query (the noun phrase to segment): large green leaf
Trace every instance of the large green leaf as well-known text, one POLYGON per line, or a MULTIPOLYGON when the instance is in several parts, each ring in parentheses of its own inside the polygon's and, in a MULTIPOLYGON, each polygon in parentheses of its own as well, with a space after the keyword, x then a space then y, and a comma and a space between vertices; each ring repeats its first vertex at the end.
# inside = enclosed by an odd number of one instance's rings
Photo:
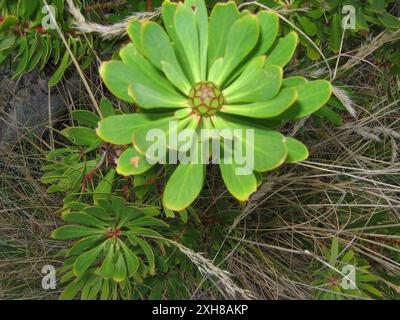
POLYGON ((307 147, 301 142, 296 139, 289 137, 285 139, 287 144, 288 149, 288 153, 286 161, 288 163, 296 163, 304 160, 308 158, 309 153, 307 147))
POLYGON ((292 31, 284 37, 279 39, 273 47, 267 52, 267 56, 266 63, 268 65, 277 65, 283 67, 290 61, 294 53, 298 43, 298 37, 297 33, 292 31))
POLYGON ((223 91, 227 104, 247 103, 251 102, 266 101, 274 97, 278 93, 281 86, 283 73, 282 68, 278 66, 268 66, 263 69, 261 62, 265 62, 265 56, 261 56, 256 58, 250 63, 239 77, 228 88, 223 91))
POLYGON ((282 82, 282 87, 285 88, 292 87, 296 87, 307 84, 308 82, 306 78, 299 76, 292 76, 290 77, 284 78, 282 82))
POLYGON ((136 79, 135 74, 135 70, 133 70, 121 61, 110 61, 106 62, 103 62, 100 68, 100 74, 103 80, 107 87, 115 96, 124 101, 132 103, 134 102, 133 98, 129 95, 128 90, 129 85, 135 82, 136 79))
POLYGON ((285 138, 283 135, 275 131, 261 128, 245 121, 228 115, 222 115, 212 120, 217 129, 222 130, 225 128, 234 129, 240 129, 242 130, 237 132, 233 131, 233 134, 237 142, 242 144, 242 148, 244 156, 251 156, 251 152, 254 152, 254 170, 261 172, 272 170, 283 164, 287 156, 287 148, 285 138))
POLYGON ((141 126, 163 118, 166 114, 156 114, 136 113, 131 114, 117 115, 108 117, 102 120, 98 123, 97 134, 100 138, 104 140, 113 144, 120 145, 130 144, 132 141, 132 134, 134 130, 141 126))
POLYGON ((195 83, 200 82, 202 78, 200 66, 200 53, 198 31, 195 14, 193 10, 189 7, 183 4, 184 3, 179 3, 175 13, 174 22, 175 29, 183 51, 182 53, 186 58, 189 63, 192 76, 195 83))
POLYGON ((271 118, 276 116, 280 114, 286 110, 296 101, 297 97, 297 93, 296 89, 292 88, 282 89, 278 96, 270 100, 262 102, 257 102, 248 104, 244 104, 224 105, 221 111, 225 113, 240 115, 253 118, 271 118))
POLYGON ((235 3, 232 1, 225 3, 217 3, 214 7, 210 15, 209 30, 208 60, 208 65, 210 69, 215 60, 219 58, 224 56, 227 39, 227 36, 234 22, 240 18, 240 14, 235 3))
POLYGON ((186 0, 184 4, 190 8, 190 9, 194 11, 195 16, 198 30, 199 41, 200 55, 200 66, 201 80, 206 80, 207 71, 208 37, 208 14, 206 6, 204 0, 186 0))
POLYGON ((143 53, 142 42, 142 37, 141 32, 142 22, 137 19, 134 19, 129 21, 126 30, 129 36, 129 37, 137 49, 142 53, 143 53))
MULTIPOLYGON (((189 81, 189 83, 194 83, 190 69, 190 65, 186 57, 183 53, 184 51, 183 47, 178 38, 178 36, 174 26, 174 20, 176 9, 177 11, 178 4, 170 1, 171 0, 165 0, 162 5, 162 16, 164 24, 168 34, 172 41, 172 44, 178 59, 183 70, 185 75, 189 81)), ((173 68, 175 64, 171 64, 173 68)))
POLYGON ((182 72, 178 71, 180 70, 176 68, 176 66, 168 62, 164 61, 161 62, 162 66, 162 69, 164 73, 170 82, 174 84, 180 91, 186 95, 188 95, 192 86, 190 84, 182 72))
POLYGON ((296 87, 298 94, 298 98, 292 107, 279 116, 279 118, 286 119, 299 119, 307 116, 318 110, 320 108, 328 101, 332 92, 331 83, 325 80, 317 80, 315 81, 311 81, 304 85, 296 87))
POLYGON ((133 98, 138 105, 144 109, 149 109, 164 108, 168 109, 175 108, 183 108, 188 107, 188 100, 182 96, 176 95, 171 94, 166 92, 163 93, 156 89, 138 83, 134 83, 129 86, 128 91, 129 95, 133 98))
POLYGON ((152 21, 147 21, 142 24, 141 32, 142 38, 142 44, 145 56, 149 59, 152 64, 161 70, 162 68, 161 61, 165 61, 169 62, 173 64, 178 64, 170 39, 166 33, 160 25, 152 21))
POLYGON ((223 64, 217 77, 214 82, 221 87, 224 82, 234 70, 252 50, 257 43, 259 34, 259 27, 257 17, 253 15, 247 15, 237 20, 232 26, 228 34, 225 48, 223 64))
POLYGON ((266 53, 269 48, 273 45, 278 34, 279 26, 279 18, 275 12, 265 11, 260 11, 257 15, 260 27, 260 38, 255 50, 255 55, 262 55, 266 53))
POLYGON ((133 44, 128 44, 120 50, 120 56, 123 62, 127 65, 133 70, 135 70, 135 76, 136 78, 135 83, 139 83, 145 85, 161 92, 167 92, 174 95, 178 94, 177 90, 171 84, 149 61, 140 54, 133 44))
POLYGON ((166 208, 171 210, 178 211, 185 209, 188 206, 197 198, 203 186, 205 169, 205 164, 193 164, 195 163, 184 164, 180 163, 168 181, 163 194, 163 203, 166 208))
POLYGON ((140 153, 133 147, 130 147, 124 151, 120 156, 118 160, 117 167, 117 172, 122 175, 125 176, 142 174, 151 168, 153 164, 148 163, 145 156, 140 153))
POLYGON ((230 163, 227 164, 222 160, 219 165, 221 172, 223 180, 230 193, 237 199, 241 201, 247 201, 250 195, 257 190, 257 183, 256 178, 253 172, 245 175, 239 175, 236 169, 238 168, 234 161, 230 164, 230 163))

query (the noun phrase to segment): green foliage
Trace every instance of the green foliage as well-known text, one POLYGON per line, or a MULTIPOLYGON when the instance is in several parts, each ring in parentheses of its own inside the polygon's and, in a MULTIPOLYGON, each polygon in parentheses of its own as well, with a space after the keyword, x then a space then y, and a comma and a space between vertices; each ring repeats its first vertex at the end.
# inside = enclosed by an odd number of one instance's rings
MULTIPOLYGON (((68 141, 62 148, 58 148, 48 153, 46 159, 52 163, 41 168, 44 173, 41 179, 42 183, 51 184, 47 191, 48 193, 59 192, 64 192, 71 195, 65 199, 70 201, 79 197, 79 191, 87 190, 90 193, 96 192, 96 187, 106 183, 112 185, 113 181, 103 182, 108 175, 115 173, 111 163, 107 162, 121 151, 108 144, 104 144, 100 138, 96 135, 95 127, 100 119, 95 113, 84 110, 76 110, 71 113, 71 116, 78 125, 64 129, 60 132, 68 141)), ((104 99, 101 104, 101 109, 109 114, 107 100, 104 99)))
POLYGON ((382 293, 375 287, 379 278, 370 272, 370 267, 367 261, 356 255, 352 249, 345 248, 339 244, 338 240, 335 236, 332 240, 331 248, 324 248, 324 255, 327 261, 327 265, 319 265, 320 269, 314 272, 315 280, 313 284, 315 289, 315 298, 323 300, 335 300, 365 298, 382 298, 382 293))
MULTIPOLYGON (((261 3, 273 8, 278 8, 283 7, 288 10, 293 10, 293 14, 289 14, 289 20, 301 29, 324 53, 337 53, 339 50, 343 32, 342 23, 350 12, 342 9, 347 5, 352 6, 355 10, 354 29, 350 28, 346 30, 346 39, 350 37, 351 41, 356 41, 359 36, 363 37, 370 32, 372 28, 383 30, 387 29, 393 31, 399 30, 400 26, 400 19, 389 13, 390 8, 396 2, 393 0, 379 0, 357 1, 341 0, 327 1, 322 4, 318 0, 307 1, 303 0, 290 2, 270 0, 262 0, 261 3), (298 10, 305 8, 307 10, 298 10)), ((300 36, 300 42, 305 49, 307 54, 310 59, 316 60, 320 59, 320 54, 304 36, 300 36)), ((290 33, 290 28, 284 27, 283 33, 290 33)))
MULTIPOLYGON (((12 62, 13 76, 14 80, 24 73, 30 72, 34 70, 45 71, 45 67, 51 64, 57 66, 52 76, 49 81, 49 86, 53 86, 59 82, 68 67, 72 62, 70 55, 65 49, 56 29, 48 26, 52 21, 48 11, 44 10, 44 3, 40 0, 0 0, 0 63, 4 62, 8 60, 12 62)), ((64 5, 64 1, 56 0, 50 0, 46 2, 55 9, 56 20, 64 35, 74 55, 80 63, 80 66, 83 70, 91 64, 94 56, 89 44, 90 43, 76 35, 74 31, 70 29, 68 15, 64 5)))
MULTIPOLYGON (((118 160, 117 171, 135 175, 151 168, 152 164, 148 150, 151 144, 145 138, 151 129, 161 129, 169 138, 175 129, 178 134, 189 128, 195 130, 204 129, 254 130, 254 143, 241 135, 233 136, 238 149, 254 148, 254 172, 265 172, 275 169, 286 161, 292 163, 306 159, 308 154, 304 145, 287 139, 268 124, 254 125, 251 118, 271 120, 280 123, 305 117, 317 111, 330 99, 331 85, 326 80, 306 81, 282 88, 283 68, 292 58, 298 42, 298 35, 294 31, 281 38, 277 38, 278 18, 274 13, 240 14, 234 2, 221 3, 214 6, 207 24, 207 10, 203 0, 195 0, 177 4, 169 1, 163 3, 163 19, 166 30, 156 23, 148 21, 142 23, 135 21, 128 26, 128 33, 133 43, 125 46, 119 53, 121 60, 114 60, 102 64, 100 73, 109 90, 119 98, 130 103, 135 102, 141 109, 142 113, 113 116, 100 120, 97 134, 104 140, 121 146, 132 141, 134 149, 130 148, 118 160), (221 33, 220 24, 226 29, 221 33)), ((185 209, 197 198, 203 187, 205 170, 205 164, 180 164, 168 181, 163 196, 163 204, 167 209, 178 211, 185 209)), ((257 186, 255 173, 251 172, 246 175, 237 176, 237 165, 222 161, 220 168, 226 186, 233 196, 242 201, 246 201, 257 186)), ((188 145, 202 151, 202 144, 191 136, 188 145)), ((170 151, 186 152, 188 146, 177 146, 165 145, 170 151)), ((199 163, 205 163, 209 159, 204 159, 199 163)))
POLYGON ((169 227, 166 223, 158 219, 135 206, 126 202, 121 198, 109 195, 108 199, 99 199, 96 206, 89 206, 85 204, 74 202, 64 207, 62 217, 68 224, 60 227, 52 233, 52 237, 59 240, 76 239, 74 243, 65 253, 66 262, 61 270, 64 275, 61 282, 68 282, 59 299, 72 299, 81 291, 80 299, 95 299, 129 298, 132 293, 131 279, 141 283, 145 277, 154 274, 156 268, 154 251, 149 243, 152 239, 162 247, 165 241, 161 240, 162 236, 156 231, 150 228, 162 228, 169 227))

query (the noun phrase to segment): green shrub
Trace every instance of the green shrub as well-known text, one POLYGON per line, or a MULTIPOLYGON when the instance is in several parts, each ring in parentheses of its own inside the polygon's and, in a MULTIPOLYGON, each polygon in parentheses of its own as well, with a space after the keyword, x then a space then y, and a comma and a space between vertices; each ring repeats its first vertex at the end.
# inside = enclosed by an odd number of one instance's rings
POLYGON ((72 202, 64 207, 62 217, 68 224, 60 227, 52 233, 52 238, 60 240, 78 239, 65 253, 66 261, 61 271, 64 275, 61 281, 69 283, 59 298, 64 299, 72 299, 81 291, 81 299, 95 299, 98 295, 101 299, 118 298, 116 297, 129 298, 131 294, 131 278, 140 284, 146 276, 155 274, 155 257, 152 247, 148 242, 152 239, 162 246, 164 242, 160 240, 162 236, 150 227, 164 228, 169 226, 153 216, 158 214, 158 210, 143 210, 131 204, 125 202, 123 198, 107 195, 103 198, 98 198, 93 207, 82 203, 72 202))

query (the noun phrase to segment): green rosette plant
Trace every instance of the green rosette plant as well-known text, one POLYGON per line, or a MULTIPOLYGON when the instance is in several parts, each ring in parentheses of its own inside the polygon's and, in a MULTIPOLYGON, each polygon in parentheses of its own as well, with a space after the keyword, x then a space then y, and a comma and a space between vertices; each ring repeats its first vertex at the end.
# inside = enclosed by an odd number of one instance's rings
MULTIPOLYGON (((230 193, 239 200, 246 201, 257 188, 257 175, 277 168, 284 163, 294 163, 306 159, 308 155, 307 147, 295 138, 286 138, 273 128, 288 121, 304 118, 321 108, 331 97, 331 84, 324 80, 309 81, 301 76, 283 78, 283 68, 291 59, 298 43, 298 35, 293 31, 279 38, 279 21, 275 12, 263 11, 253 14, 248 11, 240 12, 233 1, 215 4, 209 17, 203 0, 188 0, 183 3, 164 1, 162 9, 163 28, 160 24, 150 21, 140 22, 135 20, 130 22, 127 32, 132 42, 123 47, 119 53, 120 60, 109 61, 102 64, 100 71, 103 80, 110 91, 120 99, 138 106, 139 112, 109 117, 98 122, 97 134, 104 140, 117 145, 133 144, 118 159, 117 172, 126 176, 140 174, 150 169, 154 164, 148 160, 148 149, 152 142, 147 141, 146 136, 153 129, 163 130, 168 137, 187 129, 231 129, 253 130, 255 138, 251 142, 241 136, 234 136, 239 142, 239 148, 244 148, 251 143, 254 151, 254 167, 248 175, 237 175, 237 161, 220 161, 219 166, 223 180, 230 193)), ((197 198, 202 189, 205 177, 206 164, 192 162, 186 163, 180 162, 164 188, 163 203, 165 208, 176 211, 183 210, 197 198)), ((170 151, 178 146, 167 145, 170 151)))
POLYGON ((130 297, 132 293, 129 287, 134 283, 141 283, 146 276, 155 274, 156 262, 155 254, 148 240, 154 239, 161 248, 167 242, 161 240, 162 236, 152 228, 165 228, 169 225, 153 216, 160 213, 150 207, 142 209, 128 203, 122 198, 108 195, 107 199, 98 199, 93 207, 82 203, 72 202, 65 207, 62 217, 68 224, 57 228, 52 234, 53 238, 59 240, 75 239, 75 243, 65 252, 66 262, 60 271, 64 273, 61 282, 69 282, 59 299, 72 299, 81 291, 81 299, 94 299, 98 296, 103 299, 125 296, 130 297))

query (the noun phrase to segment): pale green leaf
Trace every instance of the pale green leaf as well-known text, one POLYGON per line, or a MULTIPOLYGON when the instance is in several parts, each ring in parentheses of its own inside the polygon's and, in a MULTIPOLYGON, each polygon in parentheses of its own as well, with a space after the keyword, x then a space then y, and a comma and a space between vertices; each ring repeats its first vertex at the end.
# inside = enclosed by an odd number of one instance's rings
POLYGON ((163 196, 163 203, 165 207, 171 210, 178 211, 185 209, 188 206, 197 198, 203 186, 205 169, 205 164, 196 164, 190 163, 188 164, 179 164, 177 168, 169 179, 165 188, 163 196))

